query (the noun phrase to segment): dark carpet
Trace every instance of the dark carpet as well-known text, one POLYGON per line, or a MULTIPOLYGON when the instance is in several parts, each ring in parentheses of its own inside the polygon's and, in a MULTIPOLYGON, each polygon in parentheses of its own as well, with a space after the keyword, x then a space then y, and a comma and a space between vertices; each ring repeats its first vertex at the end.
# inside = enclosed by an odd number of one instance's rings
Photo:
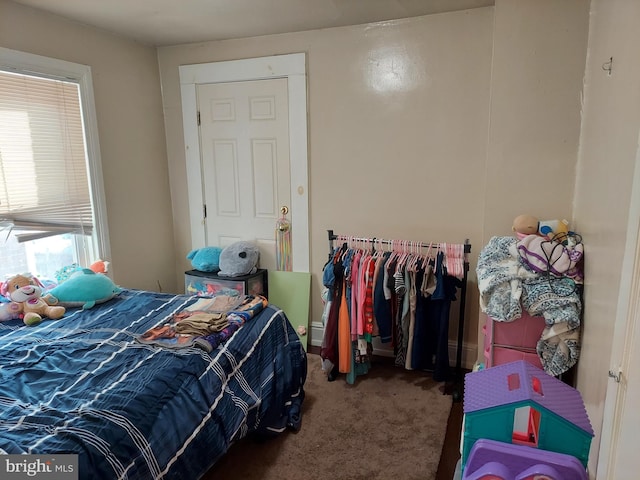
MULTIPOLYGON (((330 383, 321 369, 320 356, 309 353, 308 358, 308 372, 301 430, 296 433, 289 431, 266 441, 259 442, 250 437, 237 442, 221 460, 204 476, 203 480, 223 479, 264 480, 302 479, 375 480, 401 479, 406 480, 436 480, 452 404, 452 396, 443 394, 443 385, 432 380, 429 373, 405 370, 392 365, 389 359, 375 360, 369 373, 358 377, 354 385, 348 385, 343 374, 330 383)), ((455 456, 455 438, 450 443, 455 456)))

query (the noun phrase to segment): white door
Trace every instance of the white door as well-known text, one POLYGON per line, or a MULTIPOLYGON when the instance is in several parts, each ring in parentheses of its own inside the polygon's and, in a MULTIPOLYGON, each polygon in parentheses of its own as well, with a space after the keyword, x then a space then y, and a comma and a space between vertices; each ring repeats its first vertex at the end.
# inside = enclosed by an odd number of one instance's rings
MULTIPOLYGON (((638 303, 636 300, 628 342, 625 362, 623 363, 622 374, 620 378, 617 411, 615 417, 616 423, 612 440, 611 461, 611 467, 606 478, 618 480, 637 480, 640 470, 640 459, 638 452, 637 440, 640 427, 640 413, 638 409, 638 398, 640 398, 640 357, 637 350, 640 338, 638 303)), ((636 287, 635 294, 640 295, 636 287)))
POLYGON ((197 99, 200 122, 200 141, 204 200, 206 208, 205 229, 206 244, 224 247, 238 240, 253 240, 260 247, 260 267, 271 270, 276 268, 275 251, 275 227, 282 207, 290 208, 291 190, 289 156, 287 78, 197 85, 197 99))
POLYGON ((309 272, 308 193, 306 83, 306 61, 304 53, 251 59, 180 66, 180 74, 191 229, 193 249, 207 245, 223 247, 238 239, 255 241, 261 248, 260 267, 275 269, 275 227, 282 205, 289 208, 288 218, 291 222, 292 264, 294 271, 309 272))
POLYGON ((637 406, 640 395, 640 309, 640 149, 636 161, 624 259, 619 298, 618 311, 615 326, 610 369, 610 377, 605 401, 602 431, 596 478, 604 480, 636 480, 640 471, 640 459, 636 442, 640 426, 640 411, 637 406))

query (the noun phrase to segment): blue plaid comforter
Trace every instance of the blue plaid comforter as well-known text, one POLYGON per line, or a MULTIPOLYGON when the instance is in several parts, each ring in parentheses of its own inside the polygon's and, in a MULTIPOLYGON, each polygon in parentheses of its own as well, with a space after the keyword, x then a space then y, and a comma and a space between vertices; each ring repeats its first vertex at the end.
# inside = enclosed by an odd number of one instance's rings
POLYGON ((88 310, 69 309, 62 319, 27 328, 18 321, 0 323, 0 453, 78 453, 80 478, 103 479, 198 479, 227 451, 232 443, 252 432, 271 434, 299 427, 306 375, 306 354, 296 334, 282 311, 270 305, 235 333, 226 343, 209 354, 197 348, 168 349, 137 342, 136 337, 194 302, 197 297, 125 290, 112 300, 88 310))

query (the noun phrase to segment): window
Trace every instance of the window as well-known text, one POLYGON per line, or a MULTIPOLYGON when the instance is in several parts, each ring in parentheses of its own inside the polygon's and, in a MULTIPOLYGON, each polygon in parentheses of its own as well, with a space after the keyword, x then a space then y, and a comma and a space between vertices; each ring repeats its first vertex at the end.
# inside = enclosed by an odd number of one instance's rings
POLYGON ((537 447, 538 444, 541 420, 541 413, 531 406, 525 405, 526 406, 517 407, 514 411, 514 418, 512 438, 512 443, 526 446, 537 447))
POLYGON ((106 227, 106 220, 90 67, 0 48, 0 257, 0 280, 11 274, 29 272, 44 280, 55 280, 55 271, 72 263, 87 266, 99 258, 107 259, 109 255, 106 227))
POLYGON ((519 374, 515 373, 507 375, 507 379, 508 387, 509 391, 518 390, 520 387, 520 378, 519 374))

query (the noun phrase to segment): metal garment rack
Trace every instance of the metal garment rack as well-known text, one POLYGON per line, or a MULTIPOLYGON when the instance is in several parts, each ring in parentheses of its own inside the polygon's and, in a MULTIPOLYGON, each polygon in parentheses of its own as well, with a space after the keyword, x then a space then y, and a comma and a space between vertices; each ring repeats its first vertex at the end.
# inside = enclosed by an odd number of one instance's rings
MULTIPOLYGON (((466 301, 467 284, 469 267, 468 255, 471 251, 471 245, 466 238, 464 245, 463 276, 460 291, 460 298, 458 322, 458 330, 456 350, 456 360, 453 390, 446 393, 451 393, 455 402, 462 399, 462 383, 463 378, 462 367, 462 350, 464 330, 466 301)), ((374 237, 370 238, 364 237, 356 237, 340 235, 336 235, 333 230, 327 230, 329 243, 329 253, 331 254, 334 250, 334 241, 340 239, 346 239, 355 242, 369 243, 373 251, 376 244, 395 245, 399 240, 382 239, 374 237)), ((427 248, 440 245, 439 243, 429 242, 409 242, 412 247, 427 248)))

